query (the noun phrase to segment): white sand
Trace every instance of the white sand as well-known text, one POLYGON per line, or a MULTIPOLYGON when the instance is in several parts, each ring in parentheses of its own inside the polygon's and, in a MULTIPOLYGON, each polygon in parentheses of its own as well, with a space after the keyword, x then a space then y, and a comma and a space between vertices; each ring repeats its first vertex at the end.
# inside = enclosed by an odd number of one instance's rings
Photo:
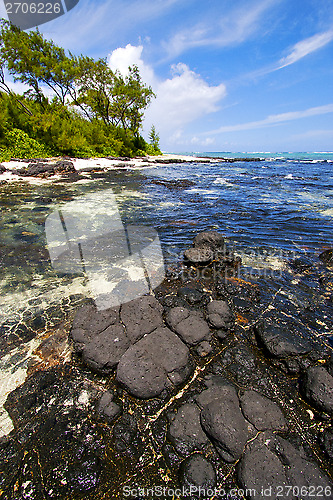
MULTIPOLYGON (((164 154, 157 156, 136 157, 127 161, 125 160, 101 158, 92 158, 88 159, 72 158, 70 159, 73 163, 76 170, 79 172, 85 169, 100 168, 108 170, 112 170, 121 167, 125 169, 134 169, 149 168, 158 163, 158 160, 167 160, 169 159, 183 161, 194 161, 198 158, 191 156, 171 154, 164 154)), ((2 162, 3 166, 7 169, 3 174, 0 174, 0 181, 24 181, 35 184, 41 184, 56 180, 61 178, 61 175, 54 175, 49 178, 31 177, 22 176, 11 173, 12 170, 26 167, 29 162, 15 161, 10 161, 6 162, 2 162)), ((48 158, 48 162, 52 164, 61 158, 48 158)))

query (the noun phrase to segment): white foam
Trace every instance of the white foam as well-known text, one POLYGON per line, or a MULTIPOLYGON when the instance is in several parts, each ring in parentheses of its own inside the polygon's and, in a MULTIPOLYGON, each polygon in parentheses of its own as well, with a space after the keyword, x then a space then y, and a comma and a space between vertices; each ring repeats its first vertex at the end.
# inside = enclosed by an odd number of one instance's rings
POLYGON ((213 181, 213 185, 214 184, 222 185, 230 187, 234 187, 234 183, 233 185, 229 180, 222 177, 218 177, 213 181))

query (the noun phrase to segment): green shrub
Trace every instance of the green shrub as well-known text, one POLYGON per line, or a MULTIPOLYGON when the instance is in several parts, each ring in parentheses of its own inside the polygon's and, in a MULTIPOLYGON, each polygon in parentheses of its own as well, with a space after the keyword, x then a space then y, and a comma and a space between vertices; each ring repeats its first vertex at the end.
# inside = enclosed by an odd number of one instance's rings
POLYGON ((2 137, 2 146, 0 149, 0 161, 8 161, 12 158, 30 158, 39 157, 39 158, 52 156, 56 155, 55 151, 42 144, 38 140, 31 138, 25 131, 14 128, 10 131, 5 131, 2 137))

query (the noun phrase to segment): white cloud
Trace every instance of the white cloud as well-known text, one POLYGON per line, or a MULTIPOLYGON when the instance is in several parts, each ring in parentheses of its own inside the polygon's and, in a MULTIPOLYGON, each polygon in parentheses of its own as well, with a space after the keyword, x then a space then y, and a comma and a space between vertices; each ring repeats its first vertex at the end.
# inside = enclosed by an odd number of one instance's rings
POLYGON ((164 43, 164 48, 170 58, 176 57, 183 52, 189 49, 204 46, 213 46, 224 47, 241 43, 259 29, 262 16, 277 0, 264 0, 253 4, 253 2, 237 7, 230 11, 224 11, 223 16, 216 16, 215 10, 210 18, 201 22, 187 29, 181 30, 168 41, 164 43))
POLYGON ((285 58, 280 59, 278 69, 280 69, 295 63, 306 56, 314 52, 323 47, 329 43, 333 40, 333 30, 330 30, 323 33, 320 33, 296 43, 292 48, 290 53, 285 58))
POLYGON ((224 126, 212 131, 207 132, 203 135, 210 134, 216 134, 228 132, 233 132, 257 129, 278 124, 309 117, 333 113, 333 104, 327 104, 327 105, 316 107, 310 108, 306 110, 300 111, 296 111, 273 115, 271 115, 266 118, 262 120, 250 122, 234 125, 228 126, 224 126))
POLYGON ((109 64, 112 69, 119 69, 123 74, 127 73, 129 65, 136 64, 145 83, 152 86, 153 90, 157 96, 152 102, 145 114, 145 129, 148 130, 153 123, 161 136, 161 140, 166 140, 166 137, 176 133, 185 125, 207 114, 214 112, 219 109, 218 104, 226 95, 226 86, 222 83, 217 86, 211 86, 198 74, 193 71, 185 64, 179 63, 171 67, 171 77, 164 80, 159 79, 152 68, 142 60, 143 46, 136 47, 129 44, 124 48, 119 48, 112 52, 109 58, 109 64))

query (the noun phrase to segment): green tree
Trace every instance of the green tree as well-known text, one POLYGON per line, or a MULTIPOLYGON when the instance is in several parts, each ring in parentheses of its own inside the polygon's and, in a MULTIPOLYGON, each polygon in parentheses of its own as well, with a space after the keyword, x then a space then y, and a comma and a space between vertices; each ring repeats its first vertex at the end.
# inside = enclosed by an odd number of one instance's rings
POLYGON ((15 81, 19 81, 26 84, 31 88, 30 94, 45 109, 45 101, 41 87, 43 85, 49 87, 64 106, 67 97, 75 94, 74 80, 75 74, 72 57, 67 57, 63 48, 57 46, 51 41, 45 40, 42 35, 37 29, 28 33, 21 30, 17 27, 7 21, 2 20, 1 24, 0 41, 0 53, 1 63, 6 65, 10 74, 13 76, 15 81))
POLYGON ((160 138, 158 134, 154 125, 152 125, 149 135, 150 144, 156 152, 160 152, 159 142, 160 138))

